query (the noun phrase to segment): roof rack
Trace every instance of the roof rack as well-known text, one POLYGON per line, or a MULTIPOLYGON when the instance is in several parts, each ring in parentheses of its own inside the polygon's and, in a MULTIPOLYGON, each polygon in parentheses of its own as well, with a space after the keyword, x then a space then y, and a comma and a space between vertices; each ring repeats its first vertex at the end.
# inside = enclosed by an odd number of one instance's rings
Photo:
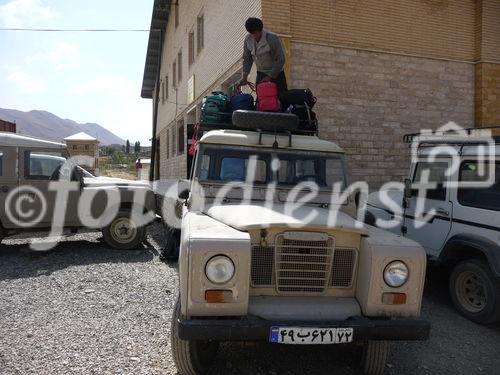
POLYGON ((248 131, 257 132, 272 135, 283 135, 287 136, 298 135, 314 136, 318 134, 316 130, 301 130, 297 129, 291 130, 277 130, 266 128, 268 129, 236 126, 231 123, 223 123, 203 122, 199 122, 199 131, 220 130, 227 130, 248 131))
MULTIPOLYGON (((474 135, 471 133, 484 130, 500 130, 500 125, 495 125, 497 126, 477 127, 463 129, 467 135, 474 135)), ((456 135, 460 136, 460 134, 457 134, 457 130, 452 129, 444 131, 436 131, 435 133, 429 134, 429 137, 432 137, 456 135)), ((406 143, 412 143, 414 139, 421 136, 426 136, 421 133, 411 133, 403 135, 403 141, 406 143)), ((493 136, 493 138, 497 144, 500 144, 500 135, 498 136, 493 136)), ((439 140, 436 138, 434 143, 439 143, 439 140)), ((450 142, 443 140, 442 143, 450 143, 450 142)), ((467 142, 462 141, 463 144, 467 142)))

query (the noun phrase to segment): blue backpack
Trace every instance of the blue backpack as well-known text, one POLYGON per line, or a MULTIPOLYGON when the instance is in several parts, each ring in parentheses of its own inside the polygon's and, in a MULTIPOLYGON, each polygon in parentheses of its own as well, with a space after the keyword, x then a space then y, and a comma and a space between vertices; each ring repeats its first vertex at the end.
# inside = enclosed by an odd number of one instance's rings
MULTIPOLYGON (((255 110, 254 97, 250 94, 241 92, 241 85, 237 85, 235 89, 235 94, 231 98, 231 107, 232 111, 241 110, 255 110)), ((249 86, 253 91, 253 85, 249 84, 249 86)))

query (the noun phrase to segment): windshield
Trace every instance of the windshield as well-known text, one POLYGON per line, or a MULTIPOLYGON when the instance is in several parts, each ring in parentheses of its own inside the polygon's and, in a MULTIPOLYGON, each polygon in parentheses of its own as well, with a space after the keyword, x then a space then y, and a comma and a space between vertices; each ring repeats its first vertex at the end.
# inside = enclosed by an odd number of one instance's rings
POLYGON ((265 184, 277 181, 278 186, 291 187, 302 182, 314 182, 321 188, 332 188, 336 183, 340 183, 344 189, 346 184, 343 155, 335 153, 295 150, 258 149, 247 147, 236 147, 208 145, 203 145, 199 151, 196 170, 196 176, 200 181, 229 182, 233 181, 260 184, 265 184))

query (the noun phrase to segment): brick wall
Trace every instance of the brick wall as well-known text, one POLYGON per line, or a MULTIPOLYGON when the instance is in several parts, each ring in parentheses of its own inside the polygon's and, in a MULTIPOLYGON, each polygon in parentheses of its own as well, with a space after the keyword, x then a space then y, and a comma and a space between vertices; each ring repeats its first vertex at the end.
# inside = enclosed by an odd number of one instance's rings
POLYGON ((353 180, 366 180, 372 189, 378 188, 385 181, 400 181, 408 172, 409 149, 402 141, 403 134, 418 131, 423 128, 436 128, 449 121, 454 121, 463 126, 473 126, 474 112, 474 64, 445 61, 332 47, 308 43, 292 42, 292 63, 291 84, 295 87, 310 87, 319 99, 315 108, 320 122, 320 136, 338 143, 347 152, 353 180))
POLYGON ((500 64, 486 63, 478 63, 475 68, 476 83, 475 85, 476 93, 475 97, 476 107, 476 117, 475 117, 477 126, 489 126, 500 125, 500 64))
MULTIPOLYGON (((272 30, 285 34, 291 34, 293 40, 387 51, 428 56, 473 61, 475 52, 475 0, 417 0, 411 1, 389 0, 359 0, 355 1, 323 0, 262 0, 262 12, 265 24, 272 30), (286 19, 289 15, 288 25, 286 19)), ((485 11, 489 18, 496 19, 492 8, 500 3, 496 0, 481 0, 491 4, 485 11)))

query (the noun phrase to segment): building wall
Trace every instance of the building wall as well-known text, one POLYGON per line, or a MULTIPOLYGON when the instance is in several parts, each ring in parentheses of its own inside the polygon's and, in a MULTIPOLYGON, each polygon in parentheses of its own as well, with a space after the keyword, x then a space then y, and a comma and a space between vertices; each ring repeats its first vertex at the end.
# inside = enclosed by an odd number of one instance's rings
POLYGON ((320 137, 337 142, 347 152, 353 180, 366 180, 372 189, 377 188, 385 181, 400 181, 408 173, 409 149, 401 140, 404 134, 418 131, 423 128, 434 129, 452 120, 463 126, 473 126, 474 112, 474 64, 454 62, 327 46, 310 43, 292 42, 292 68, 291 79, 294 87, 310 87, 318 99, 315 109, 320 120, 320 137))
POLYGON ((247 18, 251 16, 261 17, 261 0, 232 0, 229 7, 227 1, 219 0, 196 0, 190 1, 178 0, 179 25, 175 27, 175 5, 172 5, 166 32, 166 37, 163 50, 160 89, 160 100, 157 133, 160 139, 160 178, 186 177, 186 149, 182 155, 177 152, 176 133, 179 125, 178 120, 184 120, 184 139, 187 139, 187 127, 189 119, 196 111, 196 106, 206 94, 215 89, 220 89, 226 80, 239 72, 242 53, 243 40, 246 34, 244 23, 247 18), (189 33, 194 30, 196 43, 197 39, 197 18, 203 14, 205 23, 204 32, 204 48, 198 52, 196 47, 194 62, 190 67, 188 63, 189 49, 189 33), (173 63, 180 64, 177 60, 178 54, 182 49, 182 80, 177 83, 177 88, 173 87, 173 63), (195 97, 193 102, 188 103, 188 79, 193 76, 195 81, 195 97), (168 94, 161 91, 168 74, 168 94), (164 147, 167 143, 167 131, 170 135, 168 151, 164 147), (191 111, 191 116, 186 115, 187 111, 191 111))

